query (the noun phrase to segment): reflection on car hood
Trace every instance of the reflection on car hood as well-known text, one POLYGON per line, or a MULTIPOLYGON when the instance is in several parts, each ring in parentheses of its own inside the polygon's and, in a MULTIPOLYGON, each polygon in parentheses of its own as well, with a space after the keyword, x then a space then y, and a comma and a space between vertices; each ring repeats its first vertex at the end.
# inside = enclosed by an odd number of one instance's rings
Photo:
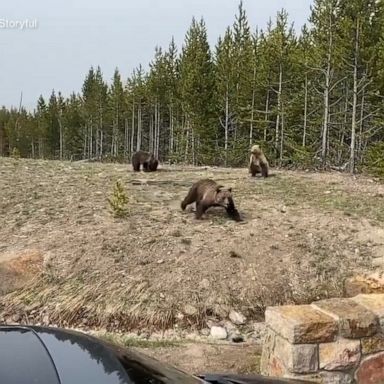
POLYGON ((13 357, 0 359, 0 384, 28 384, 32 383, 47 384, 83 384, 87 383, 98 384, 112 384, 151 383, 155 384, 168 383, 180 383, 201 384, 201 379, 187 374, 172 367, 134 351, 125 349, 83 333, 55 328, 31 326, 21 326, 5 327, 0 326, 0 345, 4 355, 13 357), (13 365, 11 370, 6 365, 13 365), (3 343, 8 339, 8 344, 3 343), (14 356, 19 356, 15 360, 14 356))

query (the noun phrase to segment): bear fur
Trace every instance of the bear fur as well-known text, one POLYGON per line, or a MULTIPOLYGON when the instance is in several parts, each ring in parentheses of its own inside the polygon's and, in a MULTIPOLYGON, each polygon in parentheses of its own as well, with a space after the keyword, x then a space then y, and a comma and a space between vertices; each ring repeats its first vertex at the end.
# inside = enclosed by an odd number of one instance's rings
POLYGON ((225 188, 222 186, 217 184, 214 180, 208 179, 201 179, 193 184, 188 193, 181 204, 181 209, 184 210, 190 204, 196 201, 196 219, 201 219, 206 210, 211 207, 216 206, 224 207, 229 217, 236 221, 242 221, 240 215, 235 206, 232 196, 232 188, 225 188))
POLYGON ((253 145, 251 149, 251 155, 249 161, 249 173, 251 173, 252 177, 255 177, 257 173, 262 173, 260 174, 264 177, 268 177, 269 173, 269 164, 262 150, 259 145, 253 145))
POLYGON ((143 171, 148 172, 153 172, 157 170, 158 165, 158 161, 154 156, 152 153, 143 151, 139 151, 135 152, 132 156, 132 165, 133 169, 136 173, 140 171, 140 167, 142 166, 143 171))

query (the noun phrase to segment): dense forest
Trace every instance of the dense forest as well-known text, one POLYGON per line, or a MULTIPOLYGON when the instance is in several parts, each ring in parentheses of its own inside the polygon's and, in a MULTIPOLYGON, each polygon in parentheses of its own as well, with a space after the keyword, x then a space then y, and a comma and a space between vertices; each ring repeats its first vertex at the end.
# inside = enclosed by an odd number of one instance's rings
POLYGON ((280 11, 264 30, 252 29, 241 2, 232 26, 227 28, 214 47, 209 46, 205 21, 193 19, 180 50, 172 40, 166 49, 157 47, 147 72, 139 65, 127 80, 122 79, 117 68, 111 81, 106 81, 100 68, 91 68, 86 76, 80 93, 66 97, 54 90, 49 99, 39 98, 35 109, 32 113, 22 108, 0 109, 0 155, 5 156, 17 153, 24 157, 54 159, 88 159, 127 161, 133 152, 140 149, 152 151, 162 161, 231 166, 244 166, 251 143, 262 144, 273 165, 300 167, 332 167, 352 172, 367 166, 373 169, 384 168, 384 17, 382 0, 314 0, 308 22, 297 34, 289 23, 286 10, 280 11))

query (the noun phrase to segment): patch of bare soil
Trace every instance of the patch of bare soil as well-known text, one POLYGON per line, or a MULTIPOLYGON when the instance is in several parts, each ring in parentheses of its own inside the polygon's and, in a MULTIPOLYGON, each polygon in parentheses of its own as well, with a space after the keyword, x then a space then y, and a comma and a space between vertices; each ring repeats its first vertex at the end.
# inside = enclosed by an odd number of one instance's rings
POLYGON ((27 283, 34 279, 38 275, 42 272, 43 256, 37 251, 30 251, 18 252, 14 250, 13 252, 5 253, 0 254, 0 296, 21 288, 27 283))
POLYGON ((0 259, 16 248, 27 251, 36 248, 44 257, 44 269, 37 278, 1 299, 0 308, 5 318, 16 313, 24 320, 65 326, 104 327, 108 329, 168 328, 177 324, 190 327, 204 326, 207 319, 225 319, 232 308, 252 319, 261 319, 265 306, 287 303, 306 303, 316 299, 342 295, 344 278, 383 267, 380 257, 384 254, 384 239, 380 227, 384 220, 384 186, 366 177, 355 178, 337 173, 315 173, 274 171, 274 178, 251 178, 245 169, 163 167, 160 173, 133 173, 129 165, 0 159, 0 259), (210 209, 203 221, 197 221, 191 211, 182 212, 179 205, 192 183, 202 177, 213 178, 221 184, 233 187, 234 200, 245 220, 242 224, 228 220, 221 208, 210 209), (107 200, 117 179, 122 183, 130 200, 128 219, 114 219, 110 212, 107 200))
POLYGON ((143 353, 159 360, 177 367, 182 370, 191 374, 214 373, 224 373, 253 374, 259 372, 260 357, 261 351, 260 347, 253 345, 228 345, 212 344, 190 343, 175 347, 153 348, 135 348, 143 353))

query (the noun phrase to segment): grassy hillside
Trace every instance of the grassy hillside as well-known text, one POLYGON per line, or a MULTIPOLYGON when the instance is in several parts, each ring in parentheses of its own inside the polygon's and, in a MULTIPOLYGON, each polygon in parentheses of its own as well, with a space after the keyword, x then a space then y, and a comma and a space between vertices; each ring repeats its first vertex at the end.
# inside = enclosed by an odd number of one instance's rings
POLYGON ((41 264, 25 280, 15 274, 16 283, 1 287, 0 311, 3 317, 14 316, 25 320, 62 325, 102 327, 123 330, 138 328, 169 328, 178 323, 189 326, 202 326, 207 318, 225 318, 232 307, 251 319, 262 318, 264 306, 285 303, 305 303, 319 298, 343 295, 343 280, 352 274, 370 270, 382 264, 384 233, 381 227, 384 220, 384 186, 371 179, 338 174, 272 171, 274 177, 250 179, 246 169, 165 167, 156 173, 133 173, 129 165, 23 160, 0 158, 0 272, 11 267, 23 257, 34 255, 33 264, 40 258, 41 264), (232 186, 235 202, 245 220, 241 224, 228 220, 221 208, 210 209, 203 221, 196 221, 192 211, 180 211, 180 202, 193 182, 203 177, 210 177, 227 186, 232 186), (129 217, 119 219, 112 217, 108 200, 118 179, 128 195, 129 217))

